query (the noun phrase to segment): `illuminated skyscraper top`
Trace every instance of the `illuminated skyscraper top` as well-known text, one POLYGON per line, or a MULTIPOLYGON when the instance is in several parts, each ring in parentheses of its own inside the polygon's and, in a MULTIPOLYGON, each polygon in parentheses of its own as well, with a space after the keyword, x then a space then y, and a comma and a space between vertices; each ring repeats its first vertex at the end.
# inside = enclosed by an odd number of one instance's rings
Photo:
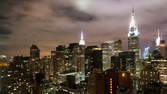
MULTIPOLYGON (((131 16, 131 20, 129 26, 128 41, 128 50, 132 52, 135 52, 135 65, 134 69, 135 67, 135 72, 132 74, 136 74, 134 75, 138 77, 140 76, 140 71, 142 66, 140 62, 141 55, 140 44, 140 39, 139 32, 137 24, 135 17, 135 13, 133 8, 131 16)), ((136 88, 138 87, 136 86, 135 86, 136 88)))
POLYGON ((130 25, 129 26, 129 30, 128 37, 135 37, 139 35, 137 24, 135 19, 135 15, 134 8, 132 11, 130 25))
POLYGON ((84 34, 83 36, 83 31, 81 31, 80 40, 79 45, 85 45, 84 34))
POLYGON ((158 37, 156 39, 156 46, 159 46, 160 44, 161 39, 159 29, 158 29, 157 33, 158 31, 158 37))

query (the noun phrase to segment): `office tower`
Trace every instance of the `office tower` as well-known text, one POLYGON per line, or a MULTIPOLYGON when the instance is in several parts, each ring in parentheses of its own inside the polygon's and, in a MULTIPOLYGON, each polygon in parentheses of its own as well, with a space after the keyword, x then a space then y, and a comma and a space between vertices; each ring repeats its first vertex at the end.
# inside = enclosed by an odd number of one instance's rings
POLYGON ((93 54, 93 49, 95 48, 99 48, 96 46, 87 46, 85 50, 85 62, 86 60, 85 66, 85 70, 87 77, 88 75, 91 71, 92 71, 94 66, 93 65, 93 56, 92 58, 93 54))
POLYGON ((119 84, 118 83, 118 75, 119 73, 115 71, 110 69, 105 71, 106 72, 102 72, 100 69, 94 68, 89 77, 88 82, 88 94, 117 94, 117 89, 119 84))
POLYGON ((131 78, 131 73, 127 71, 120 71, 118 75, 118 80, 119 86, 118 87, 117 94, 131 94, 131 93, 133 89, 132 83, 133 83, 132 79, 131 78))
POLYGON ((10 68, 11 69, 14 71, 15 71, 19 72, 17 73, 20 74, 21 77, 21 73, 23 78, 23 75, 27 75, 27 72, 29 72, 28 68, 29 69, 28 63, 29 61, 29 57, 23 56, 15 56, 13 60, 13 63, 11 63, 10 68))
POLYGON ((0 55, 0 93, 5 94, 10 93, 9 88, 5 88, 8 87, 10 87, 10 84, 13 84, 8 82, 8 83, 7 85, 7 81, 11 81, 12 80, 8 79, 10 75, 11 77, 11 74, 14 74, 7 71, 9 71, 9 65, 7 57, 3 55, 0 55))
POLYGON ((77 70, 77 66, 76 68, 77 64, 77 57, 76 50, 79 45, 79 43, 70 43, 67 49, 68 51, 68 63, 69 71, 76 71, 77 70))
POLYGON ((120 58, 119 56, 112 56, 111 59, 111 69, 118 70, 118 71, 122 69, 121 67, 120 58))
POLYGON ((54 73, 54 63, 56 63, 56 49, 54 47, 51 51, 50 64, 50 73, 51 79, 53 77, 54 73))
POLYGON ((135 63, 135 52, 130 51, 127 51, 119 53, 119 55, 117 56, 113 56, 111 57, 111 61, 112 69, 116 70, 120 72, 121 71, 125 71, 129 72, 133 79, 132 78, 133 82, 133 86, 138 87, 138 85, 139 81, 134 77, 135 75, 136 70, 135 66, 136 68, 135 63))
POLYGON ((139 80, 138 80, 140 76, 140 72, 142 68, 142 63, 140 62, 141 52, 139 47, 140 43, 139 39, 140 35, 137 24, 135 17, 135 15, 134 8, 132 11, 130 24, 129 26, 128 41, 128 51, 135 52, 135 60, 134 64, 135 66, 135 72, 133 74, 133 84, 134 86, 138 91, 139 87, 138 89, 139 85, 139 80))
POLYGON ((51 65, 51 60, 50 56, 46 56, 42 57, 40 61, 42 69, 42 72, 45 73, 45 79, 47 80, 51 80, 53 77, 53 73, 52 69, 53 65, 51 65))
POLYGON ((141 72, 141 77, 140 84, 142 89, 146 88, 149 83, 155 82, 159 82, 160 80, 160 75, 159 77, 160 74, 157 69, 155 69, 152 65, 149 65, 145 66, 145 67, 141 72))
MULTIPOLYGON (((163 43, 164 44, 160 45, 159 50, 161 54, 164 59, 167 59, 167 46, 163 43)), ((164 41, 163 40, 163 42, 164 42, 164 41)))
POLYGON ((118 40, 114 42, 114 55, 118 56, 121 51, 122 53, 122 41, 120 40, 118 40))
POLYGON ((167 59, 167 47, 165 42, 166 41, 162 39, 162 33, 160 34, 159 28, 157 31, 157 37, 154 42, 155 44, 155 49, 157 49, 160 53, 163 58, 167 59))
POLYGON ((33 44, 30 48, 30 59, 31 57, 32 61, 37 60, 39 60, 40 56, 40 50, 37 46, 33 44))
POLYGON ((93 70, 89 75, 87 89, 87 94, 105 94, 105 82, 104 75, 100 69, 98 69, 94 68, 93 70))
POLYGON ((77 77, 81 80, 79 81, 85 80, 85 46, 81 45, 76 46, 73 50, 72 63, 72 68, 74 72, 78 72, 76 73, 81 77, 77 77))
POLYGON ((67 87, 72 88, 76 88, 76 77, 73 75, 67 75, 66 79, 67 87))
POLYGON ((83 74, 85 74, 85 42, 84 38, 83 31, 81 33, 81 37, 79 43, 79 48, 77 49, 78 51, 77 50, 78 56, 78 64, 79 72, 83 74))
POLYGON ((147 86, 148 87, 143 88, 143 90, 142 94, 166 94, 165 88, 164 90, 162 83, 161 85, 161 83, 153 82, 152 83, 148 83, 147 86))
POLYGON ((163 57, 160 52, 159 49, 156 49, 152 51, 151 56, 152 54, 151 58, 154 59, 163 59, 163 57))
POLYGON ((114 54, 114 42, 112 41, 107 41, 101 44, 102 52, 102 62, 103 66, 102 64, 103 68, 102 67, 103 71, 107 70, 111 68, 111 56, 115 55, 114 54))
POLYGON ((73 48, 72 57, 72 67, 75 72, 82 72, 80 71, 84 72, 84 67, 85 61, 84 52, 85 54, 84 50, 84 46, 82 45, 78 45, 73 48))
POLYGON ((29 61, 29 57, 23 56, 16 56, 13 58, 13 62, 10 65, 11 72, 12 73, 8 74, 8 78, 9 77, 7 82, 9 82, 5 84, 7 85, 8 83, 8 87, 11 87, 7 89, 10 93, 14 92, 12 93, 19 93, 17 92, 21 93, 28 94, 31 92, 32 92, 32 82, 31 84, 32 78, 32 74, 30 74, 29 69, 28 63, 29 61))
POLYGON ((85 46, 80 45, 78 51, 77 55, 78 53, 78 71, 84 74, 85 74, 85 46))
POLYGON ((159 73, 160 82, 162 82, 162 83, 167 85, 167 60, 165 59, 153 59, 152 58, 151 63, 153 66, 154 67, 156 68, 159 73))
POLYGON ((130 72, 126 71, 119 71, 119 72, 112 69, 108 69, 110 70, 105 71, 105 94, 131 94, 133 89, 132 84, 133 83, 130 75, 130 72))
POLYGON ((119 53, 119 55, 117 56, 112 56, 111 59, 111 63, 112 67, 114 70, 123 71, 128 71, 132 73, 133 75, 135 72, 135 62, 134 64, 135 60, 135 53, 130 51, 127 51, 119 53))
POLYGON ((52 51, 52 56, 53 54, 52 58, 54 59, 53 62, 54 60, 53 64, 54 68, 53 66, 54 72, 54 76, 56 76, 57 78, 57 76, 65 71, 65 66, 66 68, 65 63, 66 65, 65 51, 66 49, 64 45, 60 45, 56 47, 56 52, 52 51))
POLYGON ((107 70, 103 72, 100 69, 94 68, 92 72, 90 73, 88 81, 88 94, 131 94, 132 92, 133 87, 132 86, 132 82, 130 74, 130 72, 126 71, 118 71, 111 69, 107 70))
POLYGON ((126 51, 124 52, 119 53, 120 61, 121 69, 124 71, 128 71, 134 75, 135 73, 135 63, 134 65, 135 59, 135 53, 134 52, 126 51))
POLYGON ((102 49, 100 48, 94 48, 93 51, 92 56, 93 68, 91 69, 96 68, 102 70, 103 66, 102 61, 102 49))
POLYGON ((40 70, 40 61, 39 63, 40 57, 40 50, 37 46, 33 44, 30 48, 30 65, 28 65, 32 67, 30 67, 30 71, 33 73, 34 77, 36 72, 37 74, 40 70))
POLYGON ((110 69, 106 71, 105 71, 104 75, 105 73, 105 93, 103 94, 117 94, 117 90, 119 86, 118 79, 119 79, 118 76, 119 73, 117 71, 110 69))
POLYGON ((137 61, 139 58, 139 33, 137 25, 135 18, 135 16, 134 9, 132 12, 130 26, 129 26, 128 41, 128 50, 131 51, 135 52, 136 58, 137 61))
POLYGON ((165 41, 166 40, 161 40, 160 42, 160 46, 159 44, 158 49, 160 53, 164 59, 167 59, 167 47, 165 41))
POLYGON ((140 61, 140 55, 139 40, 139 34, 140 36, 138 29, 137 23, 135 19, 135 14, 133 9, 131 16, 131 19, 129 28, 128 39, 128 50, 134 52, 135 52, 135 58, 136 72, 136 76, 137 76, 141 75, 139 73, 141 68, 140 61))
POLYGON ((55 62, 56 53, 56 49, 52 49, 51 52, 51 62, 55 62))

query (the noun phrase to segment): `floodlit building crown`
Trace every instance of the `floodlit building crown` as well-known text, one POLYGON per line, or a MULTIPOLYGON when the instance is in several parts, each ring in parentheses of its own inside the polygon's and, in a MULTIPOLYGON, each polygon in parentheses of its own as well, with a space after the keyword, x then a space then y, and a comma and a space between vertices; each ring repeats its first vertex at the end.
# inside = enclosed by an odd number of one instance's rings
POLYGON ((80 39, 79 44, 80 45, 85 45, 84 34, 83 36, 83 31, 81 31, 80 39))
POLYGON ((139 33, 136 20, 135 19, 135 15, 134 8, 132 11, 130 25, 129 26, 129 30, 128 37, 134 37, 139 35, 139 33))

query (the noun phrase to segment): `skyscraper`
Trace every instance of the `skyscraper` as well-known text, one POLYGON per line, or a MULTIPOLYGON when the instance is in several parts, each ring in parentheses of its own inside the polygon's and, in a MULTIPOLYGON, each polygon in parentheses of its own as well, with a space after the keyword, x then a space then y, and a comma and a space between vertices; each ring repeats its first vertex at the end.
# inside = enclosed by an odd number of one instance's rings
POLYGON ((94 50, 92 49, 97 48, 99 47, 96 46, 87 46, 86 50, 85 48, 85 53, 86 65, 85 63, 86 74, 87 74, 93 70, 94 66, 94 62, 93 59, 94 61, 93 56, 94 50))
POLYGON ((140 81, 141 85, 141 88, 143 88, 147 87, 147 84, 153 82, 159 82, 160 78, 159 74, 160 76, 160 74, 157 69, 150 64, 150 65, 145 66, 145 67, 141 72, 141 83, 140 81))
POLYGON ((75 49, 77 48, 79 44, 77 43, 70 43, 68 47, 67 46, 68 54, 68 69, 69 71, 73 71, 76 70, 77 62, 75 58, 76 58, 76 53, 75 49))
POLYGON ((130 23, 129 27, 128 40, 128 51, 135 52, 135 63, 134 61, 135 68, 134 68, 135 70, 132 77, 133 77, 133 86, 137 89, 135 90, 139 90, 139 83, 140 73, 142 68, 142 64, 140 62, 141 52, 139 46, 139 38, 140 34, 138 30, 137 21, 136 23, 134 8, 132 11, 130 23))
POLYGON ((40 50, 37 46, 33 44, 30 48, 30 57, 31 59, 35 59, 35 60, 40 58, 40 50))
POLYGON ((40 61, 39 63, 40 57, 40 50, 37 46, 33 44, 30 48, 30 66, 32 66, 30 69, 32 73, 33 71, 34 76, 36 72, 37 74, 40 70, 40 61))
POLYGON ((85 43, 83 31, 81 31, 81 37, 79 42, 78 55, 78 60, 79 58, 78 63, 79 70, 80 72, 85 74, 85 43))
POLYGON ((95 48, 93 49, 92 58, 93 64, 93 68, 96 68, 102 70, 103 69, 103 65, 102 62, 103 64, 102 59, 102 49, 100 48, 95 48))
POLYGON ((128 39, 128 50, 134 52, 135 52, 135 58, 136 72, 136 76, 139 76, 140 67, 139 58, 140 60, 140 55, 139 40, 139 34, 140 36, 138 29, 137 23, 135 19, 135 15, 134 8, 132 11, 130 24, 129 28, 128 39))
POLYGON ((42 74, 40 72, 41 68, 40 59, 40 50, 37 46, 33 44, 30 48, 30 62, 29 66, 31 66, 30 69, 30 73, 32 74, 33 78, 33 89, 34 87, 33 93, 38 94, 40 93, 40 84, 39 86, 40 82, 36 79, 38 79, 38 74, 42 74))
POLYGON ((114 42, 114 55, 118 56, 119 54, 122 50, 122 41, 120 40, 118 40, 114 42))
POLYGON ((158 32, 158 35, 155 41, 156 45, 156 47, 160 52, 160 54, 164 57, 162 58, 167 58, 167 47, 165 42, 166 41, 162 39, 162 32, 160 36, 160 33, 159 28, 157 32, 158 32))
POLYGON ((77 55, 77 72, 79 72, 80 76, 80 80, 85 80, 85 63, 86 65, 85 61, 86 63, 85 58, 85 43, 83 31, 81 33, 81 37, 79 42, 79 46, 78 46, 76 51, 77 55))
POLYGON ((83 31, 81 31, 80 42, 79 40, 79 45, 85 45, 85 42, 84 38, 83 31))
POLYGON ((139 57, 139 33, 137 25, 135 18, 135 16, 134 9, 132 12, 130 26, 129 26, 128 41, 128 50, 131 51, 135 52, 136 57, 136 61, 138 61, 139 57))
POLYGON ((58 75, 64 72, 65 70, 66 65, 65 67, 66 62, 65 53, 66 48, 64 45, 60 45, 56 47, 56 51, 55 55, 56 53, 55 62, 53 63, 55 75, 57 74, 58 75))
POLYGON ((95 69, 97 68, 93 69, 89 76, 88 80, 87 89, 87 94, 105 94, 105 79, 104 78, 105 76, 100 69, 95 69))
POLYGON ((115 55, 114 54, 114 42, 112 41, 107 41, 101 44, 102 51, 102 55, 103 69, 102 67, 103 71, 107 70, 111 68, 111 56, 115 55))

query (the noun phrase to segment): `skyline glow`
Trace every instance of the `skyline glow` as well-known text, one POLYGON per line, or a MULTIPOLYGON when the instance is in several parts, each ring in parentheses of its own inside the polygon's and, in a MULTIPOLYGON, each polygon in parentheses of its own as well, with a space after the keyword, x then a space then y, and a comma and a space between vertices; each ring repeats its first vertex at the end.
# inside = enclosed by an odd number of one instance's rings
POLYGON ((165 10, 167 9, 167 0, 146 0, 148 1, 142 0, 139 1, 133 0, 81 0, 48 0, 2 0, 0 2, 0 40, 1 38, 0 47, 0 54, 3 54, 11 56, 14 55, 28 55, 29 47, 33 44, 37 44, 42 51, 42 55, 46 55, 50 54, 50 50, 58 45, 66 45, 73 42, 78 42, 80 38, 80 28, 84 28, 86 37, 86 45, 98 45, 105 41, 113 40, 114 41, 119 39, 123 40, 123 44, 125 51, 127 48, 127 37, 130 18, 132 6, 134 6, 135 10, 135 17, 137 21, 140 34, 140 45, 142 49, 152 43, 153 39, 157 38, 157 33, 156 31, 158 27, 163 34, 163 39, 166 40, 167 28, 167 14, 165 10))

